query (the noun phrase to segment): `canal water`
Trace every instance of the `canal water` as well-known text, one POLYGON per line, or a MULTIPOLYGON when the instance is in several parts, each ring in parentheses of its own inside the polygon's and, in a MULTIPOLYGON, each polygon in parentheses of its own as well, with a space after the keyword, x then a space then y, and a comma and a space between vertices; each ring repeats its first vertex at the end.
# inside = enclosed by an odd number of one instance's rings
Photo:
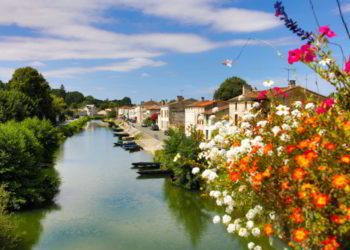
POLYGON ((100 126, 97 122, 91 122, 84 131, 67 139, 58 153, 56 167, 62 178, 60 192, 56 199, 56 205, 43 209, 18 213, 15 217, 20 226, 19 230, 25 240, 18 250, 144 250, 173 249, 180 250, 201 249, 205 250, 222 249, 246 249, 247 240, 242 240, 228 234, 223 226, 212 224, 212 217, 215 213, 212 201, 201 198, 200 194, 187 191, 172 185, 168 179, 138 179, 138 175, 135 170, 130 169, 132 162, 141 161, 151 161, 153 157, 145 152, 129 153, 119 148, 113 147, 114 138, 111 130, 100 126))

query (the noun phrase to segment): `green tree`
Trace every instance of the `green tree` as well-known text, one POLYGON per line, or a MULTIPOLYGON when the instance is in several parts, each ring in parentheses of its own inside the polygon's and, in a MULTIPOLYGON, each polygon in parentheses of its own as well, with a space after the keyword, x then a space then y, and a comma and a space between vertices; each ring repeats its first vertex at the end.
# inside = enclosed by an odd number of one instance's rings
POLYGON ((8 88, 11 90, 15 90, 19 91, 23 93, 32 99, 35 107, 36 115, 41 119, 45 118, 54 121, 55 119, 55 115, 52 108, 52 99, 50 94, 51 90, 49 85, 45 78, 35 69, 30 67, 26 67, 24 68, 20 68, 15 71, 11 79, 8 84, 8 88))
POLYGON ((108 111, 107 117, 110 118, 116 118, 117 114, 115 109, 112 109, 109 113, 108 111))
POLYGON ((84 95, 81 93, 77 91, 73 91, 71 92, 67 92, 66 95, 65 102, 70 106, 78 106, 83 103, 83 102, 85 99, 84 95))
POLYGON ((59 89, 53 89, 52 88, 51 93, 54 95, 58 97, 60 97, 64 99, 65 99, 66 95, 66 91, 65 90, 64 85, 61 85, 59 89))
POLYGON ((0 122, 5 122, 13 119, 17 121, 21 121, 28 117, 31 117, 35 115, 35 106, 32 99, 27 96, 21 92, 14 90, 0 90, 0 122))
POLYGON ((63 98, 55 95, 52 95, 53 102, 52 100, 53 110, 54 112, 59 119, 59 121, 63 121, 65 119, 65 115, 67 106, 63 98))
POLYGON ((221 100, 225 101, 240 95, 242 94, 242 87, 245 86, 251 89, 251 86, 244 80, 238 77, 233 77, 226 79, 215 92, 214 95, 214 99, 217 100, 221 100))
POLYGON ((3 83, 0 79, 0 90, 4 90, 6 87, 5 83, 3 83))

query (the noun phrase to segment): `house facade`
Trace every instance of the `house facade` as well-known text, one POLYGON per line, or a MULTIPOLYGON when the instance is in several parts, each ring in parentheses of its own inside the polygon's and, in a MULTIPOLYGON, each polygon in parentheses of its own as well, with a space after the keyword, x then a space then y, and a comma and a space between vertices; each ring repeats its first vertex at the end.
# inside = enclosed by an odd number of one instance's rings
POLYGON ((192 99, 185 99, 181 96, 178 96, 176 100, 176 101, 171 102, 163 104, 160 109, 160 113, 158 117, 158 125, 160 130, 165 131, 169 130, 169 128, 173 128, 177 127, 184 126, 185 122, 185 107, 197 101, 198 100, 192 99))
POLYGON ((227 116, 228 118, 229 112, 229 103, 224 101, 207 101, 203 100, 201 101, 192 103, 185 108, 185 130, 187 135, 190 135, 191 130, 194 129, 201 131, 206 139, 210 139, 214 128, 213 126, 216 120, 223 119, 227 116))
POLYGON ((84 107, 84 109, 86 112, 87 116, 94 116, 98 113, 97 112, 95 105, 91 104, 87 105, 84 107))

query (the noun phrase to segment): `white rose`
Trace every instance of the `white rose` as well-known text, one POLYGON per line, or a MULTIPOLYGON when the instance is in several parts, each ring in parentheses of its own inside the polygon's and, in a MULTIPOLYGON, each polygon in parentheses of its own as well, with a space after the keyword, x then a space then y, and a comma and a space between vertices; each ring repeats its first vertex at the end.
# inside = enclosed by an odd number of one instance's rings
POLYGON ((224 224, 228 224, 231 220, 231 216, 227 215, 224 215, 222 219, 222 221, 224 224))
POLYGON ((197 167, 196 167, 192 169, 192 174, 196 175, 196 174, 200 172, 200 169, 197 167))
POLYGON ((249 234, 247 229, 245 228, 240 228, 238 234, 240 237, 247 237, 248 235, 249 234))
POLYGON ((213 217, 213 222, 214 224, 218 224, 221 220, 220 216, 217 215, 213 217))
POLYGON ((250 221, 247 221, 246 225, 247 229, 252 229, 254 226, 254 222, 252 220, 248 220, 250 221))
POLYGON ((253 228, 252 231, 253 236, 257 237, 260 236, 260 232, 261 233, 259 228, 253 228))
POLYGON ((249 242, 247 246, 248 248, 248 249, 252 250, 254 248, 255 244, 254 242, 249 242))

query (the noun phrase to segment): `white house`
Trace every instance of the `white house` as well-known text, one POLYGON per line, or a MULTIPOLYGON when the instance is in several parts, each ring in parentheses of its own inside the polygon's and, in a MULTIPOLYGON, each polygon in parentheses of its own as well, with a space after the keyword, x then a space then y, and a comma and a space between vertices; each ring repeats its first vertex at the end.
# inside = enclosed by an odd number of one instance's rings
POLYGON ((87 105, 84 107, 85 112, 86 110, 87 116, 95 116, 97 112, 96 109, 95 105, 91 104, 87 105))
POLYGON ((206 101, 202 100, 204 101, 195 102, 189 105, 185 109, 185 124, 186 134, 189 135, 192 128, 194 129, 202 131, 205 139, 210 139, 213 131, 214 130, 213 125, 217 119, 224 119, 229 113, 229 106, 227 102, 223 101, 206 101))

